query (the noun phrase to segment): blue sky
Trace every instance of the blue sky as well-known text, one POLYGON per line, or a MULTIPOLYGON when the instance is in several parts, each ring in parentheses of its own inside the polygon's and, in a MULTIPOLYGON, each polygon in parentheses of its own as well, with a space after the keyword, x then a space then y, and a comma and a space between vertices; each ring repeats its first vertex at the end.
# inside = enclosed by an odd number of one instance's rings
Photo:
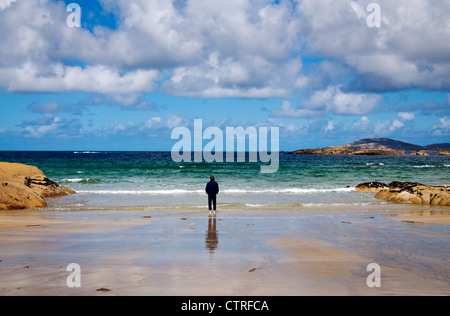
POLYGON ((0 0, 0 150, 170 150, 176 141, 171 139, 171 131, 178 126, 193 128, 194 119, 202 118, 205 126, 280 127, 280 149, 290 150, 343 144, 367 137, 387 137, 423 145, 450 141, 450 24, 448 20, 450 1, 413 0, 380 1, 381 28, 372 28, 367 25, 367 5, 374 1, 290 0, 271 1, 265 0, 82 0, 76 1, 0 0), (67 4, 78 3, 82 10, 80 29, 67 26, 67 4))

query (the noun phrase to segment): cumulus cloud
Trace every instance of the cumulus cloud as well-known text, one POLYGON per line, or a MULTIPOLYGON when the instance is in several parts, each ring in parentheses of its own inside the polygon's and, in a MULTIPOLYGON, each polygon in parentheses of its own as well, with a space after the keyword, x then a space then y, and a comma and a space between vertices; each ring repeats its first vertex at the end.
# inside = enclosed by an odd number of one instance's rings
POLYGON ((446 117, 442 117, 432 126, 433 136, 441 137, 444 136, 450 136, 450 119, 449 119, 446 117))
POLYGON ((273 110, 270 117, 287 118, 310 118, 320 116, 320 112, 308 109, 293 109, 290 101, 283 101, 281 107, 281 109, 273 110))
MULTIPOLYGON (((183 126, 189 126, 190 121, 176 114, 170 114, 164 119, 160 116, 155 116, 141 122, 129 121, 122 122, 118 120, 107 122, 103 125, 89 130, 85 128, 79 119, 59 116, 52 113, 42 113, 41 118, 31 121, 23 121, 19 126, 18 135, 24 138, 43 139, 47 137, 52 138, 76 138, 85 137, 89 138, 114 136, 131 137, 140 137, 165 138, 170 139, 171 130, 176 127, 183 126)), ((6 127, 4 130, 0 132, 7 131, 6 127)))
MULTIPOLYGON (((368 0, 312 0, 292 1, 246 0, 166 0, 99 0, 105 12, 112 14, 118 19, 116 27, 95 26, 90 29, 66 27, 67 12, 63 1, 22 0, 18 1, 0 0, 0 88, 15 92, 55 92, 78 91, 108 94, 139 94, 160 91, 173 95, 201 97, 248 97, 253 98, 290 97, 293 91, 315 90, 309 110, 325 110, 344 115, 350 114, 363 115, 375 109, 380 100, 373 92, 404 89, 450 90, 450 26, 448 22, 449 2, 422 0, 378 0, 382 10, 382 28, 368 28, 366 21, 368 0), (317 69, 310 65, 309 71, 305 71, 304 58, 318 57, 317 69), (352 74, 344 89, 338 86, 343 77, 352 74)), ((304 115, 298 109, 285 115, 304 115)))
POLYGON ((308 48, 312 53, 333 58, 352 68, 357 75, 352 83, 355 88, 374 90, 392 90, 409 88, 442 89, 449 89, 450 85, 449 77, 450 71, 450 43, 448 39, 450 35, 450 26, 447 22, 446 14, 450 9, 449 1, 432 2, 423 0, 376 1, 380 4, 382 11, 382 27, 374 29, 367 27, 366 20, 368 13, 364 11, 369 2, 361 0, 354 1, 312 0, 305 0, 298 4, 298 12, 302 14, 301 25, 301 36, 308 48))
POLYGON ((396 119, 392 119, 394 120, 383 121, 379 121, 375 124, 374 131, 378 136, 388 136, 398 129, 404 126, 404 123, 396 119))
POLYGON ((174 76, 163 84, 163 90, 168 93, 177 95, 211 97, 252 97, 257 98, 280 97, 288 97, 291 93, 292 85, 292 81, 295 81, 302 67, 301 61, 297 59, 292 60, 280 65, 272 63, 262 58, 248 56, 239 58, 225 58, 214 52, 205 62, 194 66, 178 68, 174 70, 174 76))
POLYGON ((371 124, 371 123, 370 119, 366 116, 362 116, 358 121, 353 122, 352 127, 351 125, 351 130, 358 133, 365 132, 370 132, 371 124))
POLYGON ((172 114, 168 116, 167 120, 166 125, 169 129, 173 129, 174 128, 188 125, 189 123, 187 120, 181 117, 176 114, 172 114))
POLYGON ((71 29, 66 24, 67 13, 64 3, 33 0, 21 0, 14 5, 0 12, 0 40, 2 44, 0 48, 0 86, 9 91, 40 92, 55 92, 76 91, 105 93, 125 93, 150 92, 154 90, 156 81, 158 77, 158 70, 147 68, 126 69, 122 63, 113 64, 108 56, 118 55, 118 50, 113 47, 106 47, 101 44, 109 39, 108 35, 99 31, 95 34, 83 29, 71 29), (80 65, 75 67, 64 62, 68 59, 78 60, 80 65))
POLYGON ((389 119, 382 121, 377 121, 373 126, 368 118, 364 116, 358 121, 354 122, 352 125, 352 130, 355 131, 368 132, 368 134, 373 133, 379 136, 387 136, 391 135, 395 133, 406 133, 409 131, 414 130, 415 113, 411 112, 399 112, 396 117, 392 117, 389 119))
POLYGON ((324 130, 325 132, 329 132, 333 131, 336 127, 336 123, 331 121, 327 123, 327 125, 324 130))
POLYGON ((16 0, 0 0, 0 10, 3 10, 10 7, 12 3, 16 2, 16 0))
POLYGON ((142 95, 138 94, 108 94, 105 98, 97 97, 96 103, 100 104, 117 105, 123 108, 135 110, 156 110, 157 106, 153 103, 149 103, 142 95))
POLYGON ((106 123, 100 130, 96 130, 92 132, 94 135, 111 136, 139 137, 165 139, 170 139, 171 132, 175 127, 188 126, 190 122, 186 119, 176 114, 170 114, 164 119, 160 116, 154 116, 143 122, 134 122, 130 121, 125 123, 117 121, 106 123))
POLYGON ((32 121, 27 121, 23 122, 20 126, 19 134, 26 138, 35 138, 37 139, 47 137, 57 137, 61 138, 72 137, 80 137, 83 133, 82 125, 77 119, 69 118, 62 118, 49 113, 45 113, 40 120, 32 121))
POLYGON ((155 129, 162 128, 164 125, 162 121, 162 118, 158 116, 159 117, 154 117, 148 120, 144 125, 145 128, 150 129, 155 129))
POLYGON ((305 104, 306 108, 320 110, 325 110, 332 113, 344 115, 361 115, 369 113, 375 110, 383 98, 379 95, 375 94, 355 93, 342 91, 342 86, 329 86, 327 89, 315 92, 305 104))
POLYGON ((414 120, 415 118, 415 113, 405 112, 399 112, 398 115, 402 120, 407 121, 414 120))
POLYGON ((291 55, 289 50, 297 46, 295 20, 291 14, 291 4, 283 2, 279 4, 259 0, 219 1, 191 0, 181 6, 179 1, 135 0, 100 1, 104 8, 118 16, 118 28, 95 27, 92 31, 82 29, 72 29, 66 26, 67 13, 62 2, 44 2, 37 0, 21 0, 14 6, 0 12, 1 41, 5 44, 0 47, 0 85, 10 91, 82 91, 104 93, 124 93, 153 92, 159 69, 165 72, 167 81, 162 90, 172 94, 213 97, 230 96, 266 97, 288 95, 301 69, 301 60, 291 55), (77 61, 81 66, 72 66, 65 63, 68 59, 77 61))
POLYGON ((158 71, 152 70, 138 70, 122 74, 118 70, 99 65, 93 66, 86 66, 85 68, 68 66, 60 64, 52 64, 45 67, 27 61, 26 63, 17 68, 6 68, 0 69, 0 83, 9 91, 36 92, 65 92, 72 91, 93 92, 107 94, 120 94, 146 92, 154 91, 155 85, 155 81, 158 77, 158 71))

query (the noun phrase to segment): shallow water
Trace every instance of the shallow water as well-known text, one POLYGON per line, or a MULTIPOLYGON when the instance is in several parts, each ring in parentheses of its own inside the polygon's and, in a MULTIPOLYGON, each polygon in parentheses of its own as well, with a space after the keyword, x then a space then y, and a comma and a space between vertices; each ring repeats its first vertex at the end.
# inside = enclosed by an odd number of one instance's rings
POLYGON ((386 202, 373 199, 373 194, 357 193, 353 188, 361 182, 378 181, 388 183, 394 181, 410 181, 434 185, 450 183, 450 156, 301 156, 280 152, 280 166, 278 172, 271 174, 261 174, 259 163, 174 163, 169 152, 0 152, 0 161, 18 162, 37 166, 51 179, 62 185, 70 187, 77 191, 77 195, 51 202, 52 208, 63 210, 101 209, 166 208, 193 209, 204 208, 206 203, 204 189, 210 174, 214 174, 220 185, 219 204, 222 209, 299 208, 337 208, 362 209, 376 207, 385 207, 386 202))

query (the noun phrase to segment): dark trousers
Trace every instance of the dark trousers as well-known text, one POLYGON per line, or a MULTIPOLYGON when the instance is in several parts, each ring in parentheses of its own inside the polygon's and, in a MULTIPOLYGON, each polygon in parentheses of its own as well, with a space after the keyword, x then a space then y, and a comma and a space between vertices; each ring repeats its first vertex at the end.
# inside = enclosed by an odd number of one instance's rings
POLYGON ((215 212, 216 210, 216 194, 209 194, 208 197, 208 203, 209 209, 211 212, 212 208, 215 212))

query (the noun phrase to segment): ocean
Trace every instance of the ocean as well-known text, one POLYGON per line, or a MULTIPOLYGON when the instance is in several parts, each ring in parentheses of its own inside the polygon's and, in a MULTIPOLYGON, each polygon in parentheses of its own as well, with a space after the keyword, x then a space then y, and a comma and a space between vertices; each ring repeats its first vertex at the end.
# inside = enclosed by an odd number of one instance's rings
POLYGON ((450 184, 450 156, 313 156, 293 155, 286 152, 280 152, 278 172, 271 174, 262 174, 259 163, 205 163, 174 163, 169 152, 0 152, 0 161, 21 163, 36 166, 44 172, 47 177, 61 185, 69 187, 77 191, 76 195, 49 200, 49 210, 64 210, 68 211, 87 210, 207 210, 207 200, 204 190, 210 175, 214 175, 220 186, 218 201, 218 210, 353 210, 376 209, 388 207, 393 203, 374 199, 374 194, 355 192, 355 186, 363 182, 376 181, 388 183, 394 181, 410 181, 433 185, 450 184))

